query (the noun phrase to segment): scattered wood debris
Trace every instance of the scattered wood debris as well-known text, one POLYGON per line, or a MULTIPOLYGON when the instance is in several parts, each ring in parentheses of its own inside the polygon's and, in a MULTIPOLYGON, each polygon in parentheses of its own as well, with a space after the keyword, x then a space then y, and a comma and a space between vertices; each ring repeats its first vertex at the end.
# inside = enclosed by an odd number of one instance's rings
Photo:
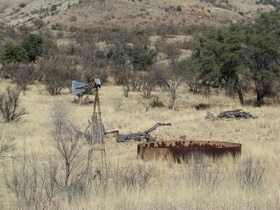
POLYGON ((154 126, 147 130, 143 132, 140 132, 128 134, 121 134, 116 137, 116 141, 119 143, 120 142, 124 142, 128 140, 143 141, 151 142, 152 141, 156 141, 156 138, 150 135, 149 133, 157 129, 157 127, 162 126, 171 126, 171 123, 158 123, 154 125, 154 126))
POLYGON ((240 111, 243 109, 236 109, 238 110, 233 110, 221 112, 216 118, 215 115, 210 112, 207 112, 205 119, 211 120, 226 119, 242 119, 240 118, 249 119, 253 119, 258 118, 252 115, 248 112, 240 111))

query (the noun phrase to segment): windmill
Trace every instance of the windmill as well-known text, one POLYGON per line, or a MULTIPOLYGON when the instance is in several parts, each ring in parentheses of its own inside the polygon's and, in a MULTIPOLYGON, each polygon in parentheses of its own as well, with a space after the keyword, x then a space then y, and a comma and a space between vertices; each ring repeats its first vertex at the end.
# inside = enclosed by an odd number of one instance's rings
POLYGON ((93 110, 90 123, 91 127, 91 131, 89 137, 88 166, 89 176, 89 180, 90 185, 93 180, 98 175, 100 179, 100 184, 106 186, 107 182, 107 171, 106 160, 105 147, 104 140, 105 130, 104 126, 102 122, 100 105, 99 94, 98 90, 101 88, 101 84, 100 79, 95 79, 95 81, 88 84, 85 84, 81 82, 76 81, 72 81, 72 94, 79 96, 83 95, 87 87, 93 87, 95 90, 95 96, 93 110), (99 165, 93 175, 93 154, 95 150, 100 152, 99 159, 99 165))

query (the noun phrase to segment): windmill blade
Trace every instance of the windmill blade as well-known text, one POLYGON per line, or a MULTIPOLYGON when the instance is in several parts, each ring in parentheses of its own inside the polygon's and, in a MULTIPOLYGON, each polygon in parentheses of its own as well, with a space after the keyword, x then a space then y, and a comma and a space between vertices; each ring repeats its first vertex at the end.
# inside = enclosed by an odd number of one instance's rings
POLYGON ((81 93, 85 92, 85 87, 86 85, 84 83, 73 80, 72 83, 72 93, 73 95, 77 95, 81 93))

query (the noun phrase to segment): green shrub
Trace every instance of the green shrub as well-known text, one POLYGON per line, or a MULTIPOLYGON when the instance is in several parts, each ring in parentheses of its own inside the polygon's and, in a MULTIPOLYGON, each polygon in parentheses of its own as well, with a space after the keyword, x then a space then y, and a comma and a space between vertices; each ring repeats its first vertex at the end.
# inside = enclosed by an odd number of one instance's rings
POLYGON ((176 9, 178 10, 176 11, 182 11, 182 8, 179 4, 176 9))
POLYGON ((56 23, 51 26, 52 30, 62 30, 62 25, 60 23, 56 23))
POLYGON ((57 5, 52 5, 50 9, 51 12, 52 10, 52 12, 57 10, 57 5))
POLYGON ((4 62, 5 63, 11 63, 13 62, 18 63, 16 62, 26 63, 30 60, 29 59, 27 51, 20 45, 13 44, 12 42, 7 42, 4 47, 4 48, 2 52, 0 52, 0 61, 4 62))
POLYGON ((148 66, 152 65, 155 57, 156 55, 156 53, 150 50, 145 46, 137 46, 135 47, 131 47, 127 49, 127 53, 130 57, 132 61, 132 63, 135 69, 141 70, 145 70, 148 66))
POLYGON ((70 19, 70 21, 77 21, 77 17, 75 16, 71 16, 70 19))
POLYGON ((21 8, 23 8, 27 5, 24 3, 20 3, 19 6, 21 8))
POLYGON ((29 61, 35 61, 38 56, 41 55, 42 51, 43 40, 42 36, 34 34, 28 34, 24 39, 22 43, 22 46, 26 51, 28 55, 29 59, 29 61))
POLYGON ((117 27, 114 27, 110 30, 113 32, 120 32, 121 30, 121 29, 117 27))

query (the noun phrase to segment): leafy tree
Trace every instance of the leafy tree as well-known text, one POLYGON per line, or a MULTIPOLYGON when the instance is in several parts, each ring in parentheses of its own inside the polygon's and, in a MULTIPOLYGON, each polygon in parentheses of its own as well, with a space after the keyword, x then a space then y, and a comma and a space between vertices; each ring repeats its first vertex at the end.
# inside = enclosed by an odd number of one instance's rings
POLYGON ((280 50, 279 52, 280 44, 280 12, 272 12, 270 13, 264 13, 256 20, 256 24, 246 29, 247 37, 243 55, 244 55, 244 65, 250 69, 250 75, 255 83, 255 89, 257 96, 257 105, 260 106, 264 104, 264 97, 272 93, 272 80, 280 80, 280 50))
POLYGON ((246 69, 241 68, 240 61, 241 55, 243 48, 243 44, 245 39, 245 35, 242 29, 236 25, 232 25, 228 30, 213 29, 209 31, 204 35, 199 36, 195 41, 194 47, 195 45, 192 61, 194 67, 199 73, 199 79, 202 84, 210 86, 213 85, 224 85, 230 93, 237 92, 239 96, 240 103, 244 104, 242 89, 242 84, 239 77, 240 73, 245 74, 246 69))
POLYGON ((145 70, 148 66, 152 65, 153 62, 156 55, 156 53, 151 50, 148 49, 147 46, 137 46, 133 47, 128 47, 127 49, 127 53, 130 58, 135 69, 140 70, 145 70))
POLYGON ((39 56, 42 52, 43 38, 39 35, 34 34, 30 34, 26 37, 25 37, 22 43, 22 47, 26 50, 27 54, 28 54, 29 60, 30 61, 34 62, 36 60, 37 56, 39 56))
POLYGON ((260 34, 252 34, 248 43, 245 50, 244 55, 245 64, 250 70, 250 75, 253 80, 255 84, 255 89, 257 96, 257 105, 260 106, 264 104, 264 97, 271 93, 271 83, 272 79, 277 78, 279 79, 280 74, 279 69, 279 46, 277 49, 277 42, 279 42, 279 38, 276 38, 274 35, 266 33, 262 33, 260 34))
POLYGON ((15 63, 19 62, 26 63, 29 61, 28 54, 24 48, 22 46, 14 44, 11 42, 7 42, 4 46, 4 48, 2 52, 0 54, 0 60, 5 63, 10 63, 14 62, 15 63))
POLYGON ((268 33, 276 33, 279 37, 280 33, 280 12, 276 12, 272 11, 272 12, 261 13, 261 15, 256 19, 255 23, 255 27, 258 28, 259 31, 262 31, 268 33))
POLYGON ((256 20, 254 24, 242 25, 243 26, 232 25, 229 29, 225 30, 213 29, 205 34, 198 37, 195 41, 195 47, 192 61, 199 74, 199 78, 202 83, 210 85, 216 83, 225 87, 230 93, 237 92, 239 97, 241 105, 244 103, 243 96, 243 91, 247 88, 244 84, 248 83, 248 78, 255 83, 255 89, 257 97, 257 105, 260 106, 264 104, 264 97, 272 93, 273 80, 279 80, 280 76, 279 57, 280 59, 280 13, 278 12, 262 13, 256 20))
POLYGON ((120 46, 120 45, 115 48, 110 50, 107 54, 107 59, 115 64, 122 64, 126 63, 127 60, 130 60, 135 70, 144 70, 149 66, 153 64, 156 54, 154 51, 148 49, 147 46, 130 46, 126 47, 125 45, 120 46))

